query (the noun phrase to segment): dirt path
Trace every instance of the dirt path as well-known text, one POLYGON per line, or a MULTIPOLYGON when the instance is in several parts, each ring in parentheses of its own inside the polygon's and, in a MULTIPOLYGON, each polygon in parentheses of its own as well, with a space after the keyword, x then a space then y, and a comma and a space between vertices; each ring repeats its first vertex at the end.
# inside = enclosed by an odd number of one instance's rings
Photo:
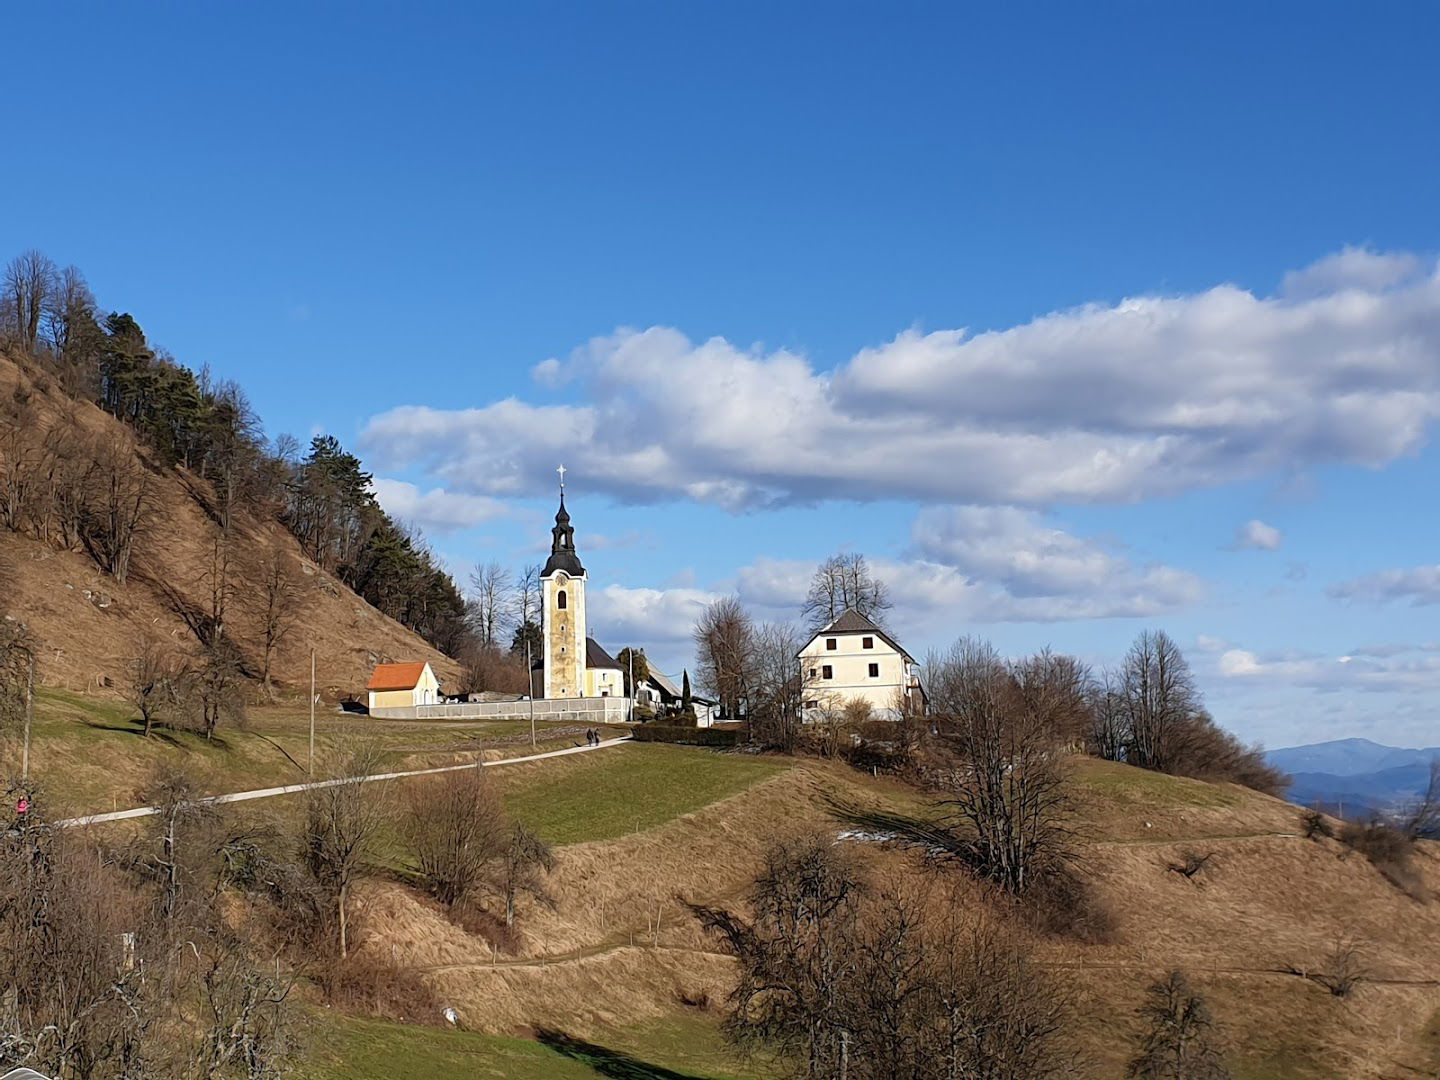
MULTIPOLYGON (((382 773, 364 776, 318 781, 210 796, 197 801, 209 804, 234 803, 295 793, 356 782, 372 782, 451 772, 475 768, 476 762, 422 769, 382 773)), ((616 746, 631 739, 629 735, 601 741, 598 745, 575 746, 530 755, 479 762, 480 767, 498 767, 589 752, 616 746)), ((57 827, 77 827, 152 816, 159 812, 157 807, 149 806, 77 817, 54 822, 57 827)))

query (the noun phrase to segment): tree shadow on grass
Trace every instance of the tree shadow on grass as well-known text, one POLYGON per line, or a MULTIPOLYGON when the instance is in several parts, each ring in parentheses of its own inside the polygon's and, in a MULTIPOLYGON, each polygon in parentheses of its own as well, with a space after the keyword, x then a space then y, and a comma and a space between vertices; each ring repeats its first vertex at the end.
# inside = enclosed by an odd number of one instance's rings
POLYGON ((831 817, 849 827, 840 835, 847 839, 877 843, 891 847, 907 848, 921 853, 933 860, 956 861, 968 866, 974 861, 971 845, 953 829, 940 822, 919 817, 855 804, 832 795, 825 798, 826 808, 831 817))
POLYGON ((540 1029, 536 1034, 537 1041, 557 1053, 588 1066, 600 1075, 615 1080, 707 1080, 699 1075, 679 1072, 645 1062, 623 1052, 595 1044, 552 1029, 540 1029))
MULTIPOLYGON (((102 723, 85 720, 85 726, 93 730, 123 733, 144 737, 144 731, 142 726, 130 724, 118 724, 102 723)), ((161 728, 157 727, 152 730, 150 738, 156 741, 175 747, 184 746, 176 736, 161 728)))

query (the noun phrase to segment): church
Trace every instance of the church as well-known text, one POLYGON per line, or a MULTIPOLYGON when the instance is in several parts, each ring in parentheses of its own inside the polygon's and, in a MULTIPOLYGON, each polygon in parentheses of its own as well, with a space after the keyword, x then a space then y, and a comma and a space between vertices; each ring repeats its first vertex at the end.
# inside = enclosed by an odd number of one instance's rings
POLYGON ((560 466, 560 502, 552 532, 552 550, 542 572, 542 656, 530 674, 535 697, 547 699, 623 697, 625 690, 624 674, 618 662, 589 636, 586 620, 586 597, 587 573, 576 550, 573 525, 565 505, 564 466, 560 466))

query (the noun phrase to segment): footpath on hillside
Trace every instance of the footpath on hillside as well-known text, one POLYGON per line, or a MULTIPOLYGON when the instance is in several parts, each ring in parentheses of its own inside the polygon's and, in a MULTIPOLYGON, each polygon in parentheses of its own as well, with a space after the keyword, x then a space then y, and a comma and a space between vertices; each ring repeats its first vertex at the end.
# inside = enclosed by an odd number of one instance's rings
MULTIPOLYGON (((209 796, 196 801, 207 804, 235 803, 354 783, 365 783, 460 771, 480 767, 486 768, 518 764, 594 751, 612 747, 631 740, 630 735, 600 741, 594 745, 576 746, 523 756, 445 766, 331 779, 209 796)), ((77 827, 152 816, 158 813, 158 807, 148 806, 65 819, 53 823, 59 827, 77 827)))

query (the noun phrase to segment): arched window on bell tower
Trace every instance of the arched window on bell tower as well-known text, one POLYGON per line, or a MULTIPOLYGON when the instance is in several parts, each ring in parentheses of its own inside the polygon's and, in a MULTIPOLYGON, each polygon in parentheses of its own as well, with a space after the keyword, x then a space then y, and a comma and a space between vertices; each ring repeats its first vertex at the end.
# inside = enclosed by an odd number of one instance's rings
POLYGON ((567 608, 567 591, 562 589, 558 591, 557 598, 557 605, 559 609, 564 610, 567 608))

